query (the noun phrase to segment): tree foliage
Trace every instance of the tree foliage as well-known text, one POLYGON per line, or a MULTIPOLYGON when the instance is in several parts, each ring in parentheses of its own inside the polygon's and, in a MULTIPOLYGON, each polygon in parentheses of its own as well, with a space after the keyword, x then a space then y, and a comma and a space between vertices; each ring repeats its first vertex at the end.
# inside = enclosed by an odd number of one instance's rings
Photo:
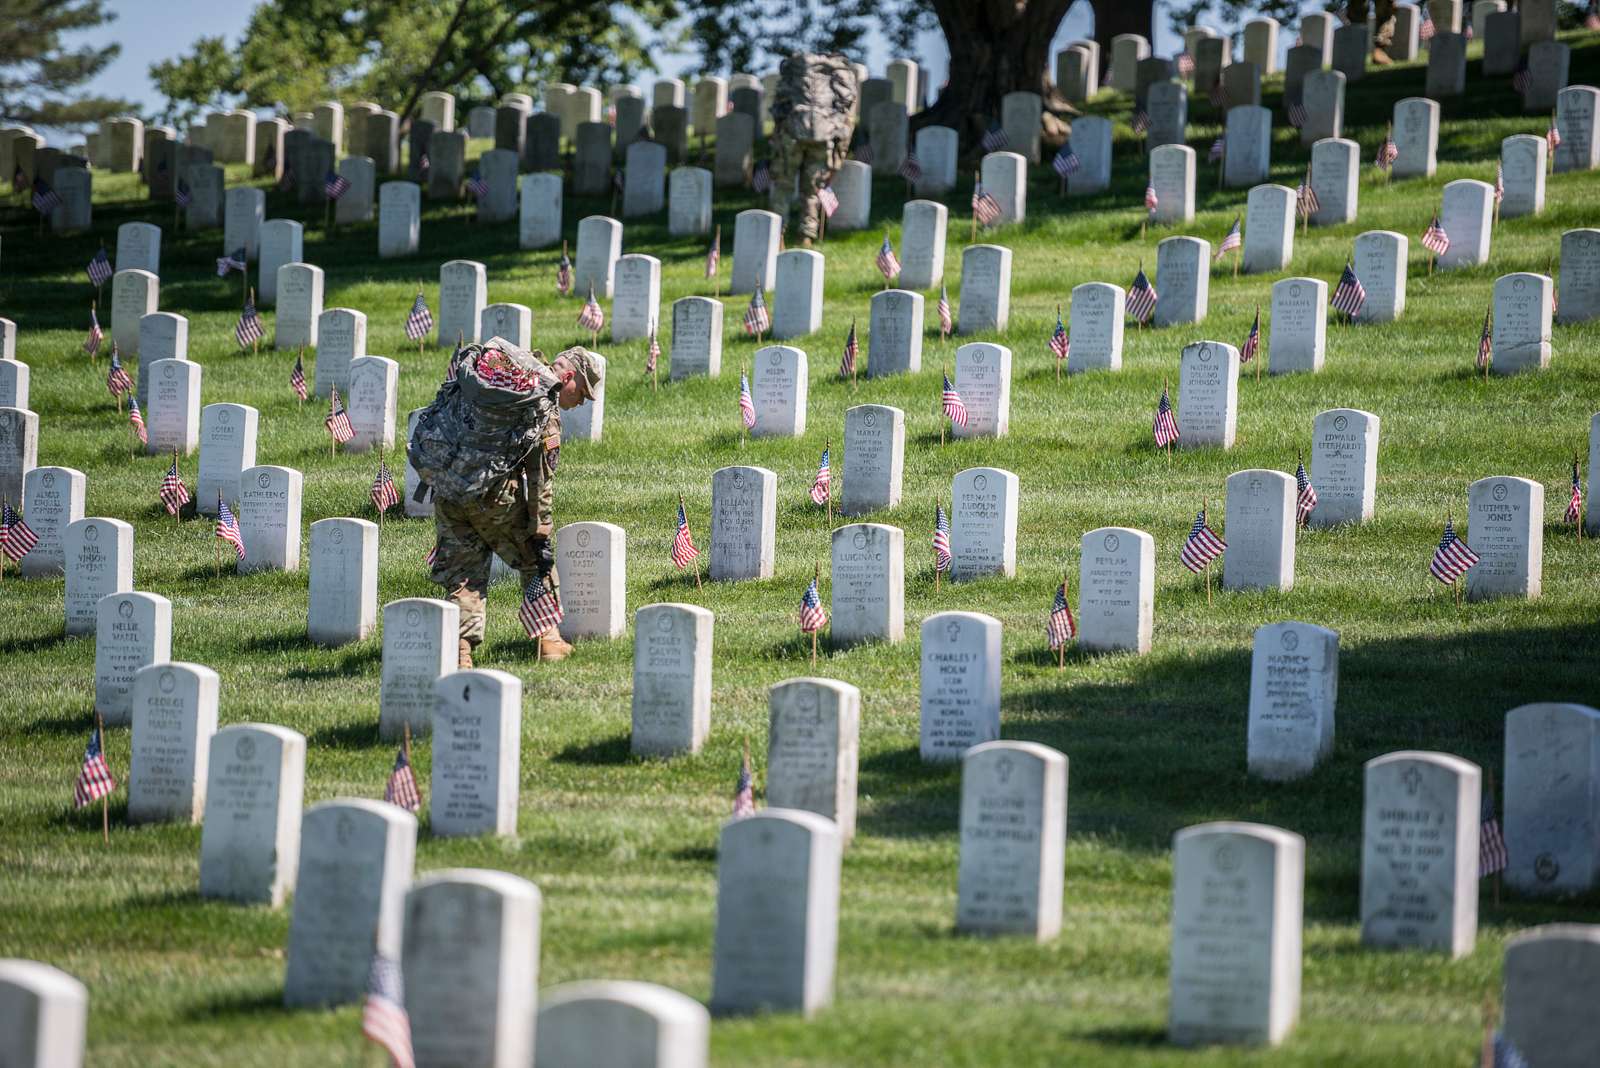
POLYGON ((629 81, 648 61, 647 40, 677 14, 676 0, 639 0, 626 4, 556 0, 370 0, 355 6, 344 0, 266 0, 256 8, 232 57, 217 39, 203 39, 184 57, 151 66, 151 76, 168 101, 167 115, 178 118, 229 100, 248 106, 279 106, 302 111, 325 99, 374 99, 406 115, 424 92, 440 89, 466 99, 493 99, 511 91, 527 91, 558 80, 605 86, 629 81))
POLYGON ((864 39, 875 26, 897 54, 913 53, 917 34, 937 27, 933 7, 924 0, 838 0, 834 2, 803 0, 787 4, 773 4, 768 0, 684 0, 689 45, 697 56, 697 73, 757 72, 775 69, 783 57, 798 51, 840 53, 859 60, 864 54, 864 39))
POLYGON ((121 47, 114 43, 98 48, 88 46, 68 47, 65 36, 108 24, 116 17, 106 9, 105 0, 0 0, 0 116, 13 121, 57 127, 81 128, 132 108, 128 101, 89 94, 80 89, 118 55, 121 47))

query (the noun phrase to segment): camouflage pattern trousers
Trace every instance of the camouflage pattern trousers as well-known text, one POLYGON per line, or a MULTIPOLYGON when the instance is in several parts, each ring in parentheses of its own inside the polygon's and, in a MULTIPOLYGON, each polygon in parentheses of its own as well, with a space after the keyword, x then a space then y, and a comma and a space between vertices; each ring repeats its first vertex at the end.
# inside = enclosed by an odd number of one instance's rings
MULTIPOLYGON (((434 502, 437 550, 430 577, 460 609, 459 637, 476 646, 484 639, 486 618, 486 603, 493 555, 497 555, 520 574, 521 580, 517 590, 512 593, 512 605, 520 605, 522 589, 539 578, 537 526, 521 487, 516 486, 510 500, 458 503, 434 502)), ((547 582, 560 593, 554 571, 547 582)))
POLYGON ((828 145, 801 144, 792 148, 779 159, 772 178, 771 208, 783 221, 782 225, 787 226, 794 199, 798 201, 795 219, 799 236, 814 241, 819 237, 821 205, 819 199, 820 191, 830 183, 834 175, 828 145))

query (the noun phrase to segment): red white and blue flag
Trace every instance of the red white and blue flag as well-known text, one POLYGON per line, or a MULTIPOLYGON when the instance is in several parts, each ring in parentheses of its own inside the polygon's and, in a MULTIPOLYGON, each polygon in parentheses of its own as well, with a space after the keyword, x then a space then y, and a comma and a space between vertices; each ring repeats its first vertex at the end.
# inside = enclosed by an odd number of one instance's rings
POLYGON ((379 951, 374 954, 369 971, 366 1002, 363 1009, 362 1034, 388 1052, 394 1068, 416 1068, 409 1017, 405 1009, 402 972, 397 962, 379 951))
POLYGON ((189 502, 191 497, 183 480, 179 473, 177 459, 175 455, 173 460, 161 483, 157 497, 170 515, 177 515, 183 505, 189 502))
POLYGON ((74 789, 74 806, 81 808, 112 793, 117 785, 104 758, 101 730, 97 723, 92 729, 74 789))
POLYGON ((1421 241, 1422 245, 1437 256, 1442 256, 1450 248, 1450 238, 1440 222, 1438 215, 1435 215, 1422 236, 1421 241))
POLYGON ((755 336, 759 336, 771 327, 770 316, 764 300, 762 283, 758 282, 753 292, 743 320, 743 326, 746 333, 755 336))
POLYGON ((1132 285, 1127 292, 1125 300, 1125 309, 1128 316, 1138 323, 1148 322, 1151 318, 1157 302, 1158 295, 1141 266, 1132 285))
POLYGON ((1066 140, 1062 145, 1052 160, 1052 167, 1059 176, 1064 179, 1081 168, 1081 159, 1072 147, 1071 142, 1066 140))
POLYGON ((950 381, 946 373, 943 377, 943 384, 941 400, 943 415, 950 420, 953 426, 963 428, 968 425, 968 411, 961 397, 950 381))
POLYGON ((1047 639, 1051 650, 1059 649, 1076 636, 1076 623, 1067 600, 1066 586, 1064 582, 1058 586, 1047 623, 1047 639))
POLYGON ((518 616, 529 639, 535 639, 557 627, 564 618, 564 611, 556 594, 542 579, 536 577, 526 585, 518 616))
POLYGON ((384 461, 380 460, 380 467, 376 475, 370 491, 370 498, 380 514, 400 503, 400 497, 391 473, 384 461))
POLYGON ((942 282, 940 295, 937 307, 937 313, 940 325, 941 337, 947 336, 953 331, 953 314, 946 287, 942 282))
POLYGON ((1070 352, 1070 338, 1062 320, 1059 308, 1058 315, 1054 331, 1049 342, 1049 347, 1058 361, 1067 359, 1070 352))
POLYGON ((146 425, 138 405, 136 396, 130 392, 129 397, 129 422, 137 438, 141 444, 148 444, 148 437, 146 425))
POLYGON ((588 297, 577 318, 577 324, 583 329, 597 334, 604 324, 604 314, 595 296, 593 285, 591 281, 588 297))
POLYGON ((855 320, 853 320, 849 333, 846 340, 840 367, 840 377, 847 378, 854 376, 859 349, 855 320))
POLYGON ((671 557, 676 567, 681 569, 687 566, 698 557, 699 551, 693 542, 684 506, 680 499, 677 517, 677 525, 671 550, 671 557))
POLYGON ((134 388, 134 384, 122 365, 117 347, 114 341, 111 356, 110 365, 106 382, 108 390, 113 397, 117 398, 126 393, 131 393, 134 388))
POLYGON ((92 304, 91 309, 91 325, 82 349, 92 357, 96 354, 104 337, 103 332, 98 321, 96 309, 92 304))
POLYGON ((220 495, 218 501, 218 510, 215 528, 215 538, 230 543, 234 548, 237 559, 244 560, 246 553, 239 522, 220 495))
POLYGON ((818 193, 818 201, 825 215, 830 218, 834 215, 839 206, 839 200, 837 194, 832 190, 831 185, 823 187, 818 193))
POLYGON ((1452 584, 1479 562, 1479 555, 1455 534, 1452 521, 1448 520, 1441 540, 1431 559, 1429 571, 1439 582, 1448 585, 1452 584))
POLYGON ((111 278, 114 273, 105 247, 102 246, 88 264, 86 270, 91 283, 98 288, 111 278))
POLYGON ((753 778, 747 746, 742 759, 741 771, 737 783, 732 808, 732 818, 739 819, 753 815, 756 811, 753 794, 753 778))
POLYGON ((1179 432, 1176 423, 1168 389, 1164 386, 1153 421, 1153 434, 1155 445, 1159 448, 1167 447, 1179 438, 1179 432))
POLYGON ((981 137, 981 147, 985 153, 995 152, 1007 148, 1009 144, 1009 139, 1002 125, 996 123, 981 137))
POLYGON ((556 286, 559 296, 569 296, 573 287, 572 264, 564 246, 558 266, 556 281, 556 286))
POLYGON ((1379 149, 1374 162, 1378 168, 1385 171, 1389 170, 1397 159, 1399 154, 1398 148, 1392 137, 1392 126, 1388 131, 1379 149))
POLYGON ((827 504, 831 496, 831 475, 830 448, 825 448, 821 458, 820 465, 810 490, 809 495, 812 502, 820 506, 827 504))
POLYGON ((1242 249, 1242 242, 1241 219, 1237 215, 1230 229, 1218 246, 1214 259, 1218 261, 1228 252, 1242 249))
POLYGON ((1298 463, 1296 474, 1297 493, 1296 516, 1297 524, 1302 526, 1306 525, 1318 502, 1318 496, 1310 480, 1302 459, 1298 463))
POLYGON ((803 595, 798 614, 799 627, 802 633, 814 633, 826 626, 828 617, 821 603, 816 577, 811 581, 803 595))
POLYGON ((1578 461, 1575 457, 1572 462, 1571 473, 1571 488, 1568 502, 1564 515, 1565 520, 1576 524, 1581 520, 1583 508, 1583 498, 1578 461))
POLYGON ((1492 330, 1492 306, 1487 308, 1480 334, 1476 358, 1476 369, 1483 372, 1489 367, 1492 360, 1493 347, 1492 330))
POLYGON ((914 152, 908 152, 899 169, 899 174, 909 182, 916 183, 922 178, 923 172, 919 159, 914 152))
POLYGON ((1486 790, 1481 794, 1480 809, 1480 834, 1479 839, 1480 851, 1479 878, 1502 871, 1508 865, 1508 852, 1500 824, 1495 812, 1495 801, 1491 793, 1486 790))
POLYGON ((32 205, 37 212, 42 215, 47 215, 51 213, 63 203, 60 197, 42 177, 35 177, 32 186, 32 205))
POLYGON ((931 540, 932 549, 934 554, 936 571, 950 571, 953 561, 950 545, 950 525, 947 513, 943 510, 942 505, 936 504, 935 524, 931 540))
POLYGON ((984 190, 981 180, 976 184, 972 199, 972 210, 978 223, 986 227, 991 226, 999 220, 1002 214, 1002 209, 997 199, 984 190))
POLYGON ((306 400, 308 395, 302 355, 298 354, 289 381, 292 389, 300 401, 306 400))
POLYGON ((342 175, 330 170, 325 176, 323 189, 325 197, 329 200, 338 201, 350 188, 350 181, 342 175))
POLYGON ((419 291, 408 314, 405 325, 405 335, 409 340, 420 341, 433 329, 434 321, 423 294, 419 291))
POLYGON ((740 389, 738 402, 742 420, 746 430, 753 429, 756 423, 756 413, 747 376, 741 371, 740 389))
POLYGON ((1260 314, 1258 305, 1256 310, 1255 317, 1246 340, 1240 350, 1240 364, 1246 364, 1255 358, 1258 353, 1260 342, 1260 314))
POLYGON ((1366 300, 1366 292, 1353 270, 1352 264, 1347 263, 1330 301, 1332 307, 1353 319, 1359 314, 1366 300))
POLYGON ((0 506, 0 553, 17 563, 37 545, 38 537, 11 505, 8 500, 0 506))
POLYGON ((217 277, 225 277, 232 271, 246 272, 247 268, 247 255, 245 247, 241 247, 216 259, 216 265, 217 277))
POLYGON ((1187 569, 1194 573, 1201 573, 1215 560, 1223 555, 1227 548, 1226 542, 1211 529, 1207 522, 1206 509, 1201 507, 1180 551, 1180 560, 1187 569))
POLYGON ((241 348, 247 348, 259 342, 264 336, 264 328, 252 297, 246 302, 235 328, 235 338, 241 348))
POLYGON ((893 281, 902 270, 893 248, 888 233, 885 232, 882 243, 876 257, 875 262, 877 268, 886 280, 893 281))
POLYGON ((342 404, 336 387, 330 385, 330 411, 325 420, 325 428, 330 434, 335 442, 342 444, 352 440, 355 434, 348 412, 342 404))
POLYGON ((420 793, 413 769, 407 756, 405 748, 401 746, 397 752, 393 768, 385 786, 384 800, 414 813, 421 809, 420 793))

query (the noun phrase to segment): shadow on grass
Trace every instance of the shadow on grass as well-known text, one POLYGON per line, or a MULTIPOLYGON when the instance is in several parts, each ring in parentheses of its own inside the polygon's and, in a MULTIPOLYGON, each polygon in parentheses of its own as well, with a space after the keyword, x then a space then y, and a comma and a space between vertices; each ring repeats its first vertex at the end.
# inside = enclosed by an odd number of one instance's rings
POLYGON ((283 989, 279 987, 269 991, 232 993, 208 998, 184 1010, 183 1015, 185 1019, 211 1022, 220 1017, 237 1016, 247 1016, 257 1020, 263 1017, 278 1017, 287 1019, 305 1010, 291 1009, 283 1004, 283 989))
POLYGON ((359 720, 346 723, 332 724, 321 727, 311 734, 308 742, 315 747, 325 747, 339 749, 363 749, 392 745, 381 740, 377 723, 370 720, 359 720))
POLYGON ((556 763, 595 766, 614 766, 632 763, 631 740, 629 733, 624 733, 584 744, 569 746, 556 754, 553 759, 556 763))
POLYGON ((1166 1030, 1159 1027, 1130 1025, 1128 1026, 1103 1028, 1089 1031, 1085 1037, 1096 1042, 1114 1046, 1133 1047, 1158 1047, 1166 1045, 1166 1030))
MULTIPOLYGON (((68 636, 63 632, 8 639, 0 642, 0 657, 41 652, 59 647, 77 639, 68 636)), ((84 637, 92 639, 91 635, 84 637)))
MULTIPOLYGON (((369 645, 341 656, 335 664, 319 667, 303 667, 292 669, 286 673, 286 677, 302 681, 322 681, 363 676, 374 663, 381 662, 382 651, 379 645, 369 645)), ((311 645, 310 640, 302 639, 305 646, 311 648, 321 648, 311 645)))
MULTIPOLYGON (((244 638, 237 643, 242 651, 261 653, 284 653, 298 651, 302 652, 320 648, 312 644, 304 629, 296 629, 274 633, 259 633, 244 638)), ((197 577, 210 578, 212 573, 210 568, 203 569, 191 569, 191 573, 185 576, 191 578, 197 577)))
POLYGON ((693 846, 683 848, 673 851, 670 855, 674 860, 702 864, 715 864, 718 858, 717 848, 707 846, 693 846))

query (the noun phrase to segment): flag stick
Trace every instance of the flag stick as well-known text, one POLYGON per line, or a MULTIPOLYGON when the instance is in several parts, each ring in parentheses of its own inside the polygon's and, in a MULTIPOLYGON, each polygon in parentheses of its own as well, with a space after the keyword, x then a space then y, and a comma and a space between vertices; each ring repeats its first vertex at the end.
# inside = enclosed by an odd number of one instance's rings
MULTIPOLYGON (((174 517, 175 526, 181 526, 181 504, 173 513, 174 517)), ((174 468, 178 461, 178 451, 175 447, 172 452, 174 468)), ((181 480, 181 472, 180 474, 180 482, 181 480)))
POLYGON ((407 764, 411 764, 411 734, 409 721, 403 721, 403 749, 407 764))
MULTIPOLYGON (((101 796, 102 806, 102 822, 103 844, 109 846, 109 793, 101 796)), ((105 737, 103 716, 96 712, 96 726, 100 739, 102 759, 105 759, 105 737)))
MULTIPOLYGON (((1583 521, 1582 508, 1580 508, 1579 513, 1575 518, 1575 523, 1577 538, 1578 542, 1581 544, 1583 533, 1583 521)), ((1577 470, 1578 456, 1574 453, 1573 462, 1575 471, 1577 470)))
MULTIPOLYGON (((852 391, 856 390, 857 380, 857 358, 853 358, 851 362, 851 379, 852 391)), ((855 334, 856 320, 853 316, 852 322, 851 333, 855 334)))
MULTIPOLYGON (((938 554, 935 550, 934 554, 935 572, 935 592, 937 597, 940 586, 941 572, 939 568, 938 554)), ((939 502, 936 501, 936 517, 939 502)))
MULTIPOLYGON (((97 299, 91 301, 91 313, 92 321, 97 323, 97 299)), ((97 363, 98 345, 94 352, 89 353, 92 367, 97 367, 97 363)))
MULTIPOLYGON (((1491 811, 1495 803, 1495 781, 1493 768, 1485 768, 1487 775, 1487 786, 1491 811)), ((1494 905, 1498 909, 1500 905, 1501 871, 1495 871, 1494 891, 1494 905)))
MULTIPOLYGON (((1058 670, 1064 670, 1065 647, 1066 643, 1064 639, 1058 646, 1058 670)), ((1064 597, 1070 596, 1070 592, 1067 588, 1068 573, 1064 570, 1063 575, 1062 588, 1064 597)))
MULTIPOLYGON (((827 514, 827 519, 830 529, 833 518, 833 511, 832 504, 833 500, 832 485, 832 474, 830 471, 830 481, 829 490, 826 502, 827 514)), ((832 463, 831 450, 831 440, 829 440, 824 447, 829 454, 830 464, 832 463)), ((1580 539, 1581 537, 1581 521, 1580 523, 1580 539)))
POLYGON ((715 229, 714 246, 719 252, 719 256, 717 268, 713 276, 714 284, 714 296, 720 298, 720 234, 721 228, 719 223, 715 229))
MULTIPOLYGON (((1170 464, 1172 456, 1171 443, 1170 438, 1166 444, 1166 453, 1170 464)), ((1169 379, 1164 377, 1164 394, 1170 396, 1169 390, 1170 384, 1169 379)))
MULTIPOLYGON (((1262 358, 1259 352, 1259 340, 1258 338, 1257 350, 1252 358, 1256 364, 1255 371, 1255 381, 1259 384, 1261 373, 1261 368, 1262 358)), ((1256 303, 1256 316, 1255 321, 1259 324, 1259 302, 1256 303)))
MULTIPOLYGON (((386 508, 376 505, 378 512, 378 523, 380 530, 380 536, 382 532, 386 508)), ((379 452, 380 454, 380 470, 384 462, 383 450, 380 444, 379 452)))
MULTIPOLYGON (((937 408, 940 431, 940 446, 942 447, 945 442, 945 418, 943 408, 943 394, 941 390, 941 394, 937 408)), ((942 376, 946 373, 944 364, 941 363, 942 376)))
MULTIPOLYGON (((1061 360, 1058 353, 1056 354, 1055 365, 1055 373, 1056 383, 1059 384, 1061 379, 1061 360)), ((1060 305, 1057 305, 1058 321, 1060 321, 1060 305)))
MULTIPOLYGON (((304 342, 299 346, 299 350, 297 362, 303 367, 303 358, 305 347, 304 342)), ((297 403, 300 410, 303 411, 305 399, 297 395, 297 403)))
MULTIPOLYGON (((972 209, 969 243, 976 243, 976 228, 977 224, 976 213, 977 208, 976 203, 976 192, 972 209)), ((980 172, 974 171, 975 189, 977 184, 981 182, 981 177, 980 172)))
MULTIPOLYGON (((1204 569, 1206 586, 1207 601, 1209 607, 1212 603, 1211 560, 1208 560, 1204 569)), ((1209 512, 1209 500, 1203 497, 1203 511, 1209 512)))
MULTIPOLYGON (((818 644, 818 639, 817 635, 820 628, 811 631, 811 663, 814 668, 817 662, 818 644)), ((814 563, 814 585, 820 582, 820 563, 814 563)))
MULTIPOLYGON (((259 351, 260 339, 256 338, 253 342, 253 355, 259 356, 259 351)), ((254 306, 254 292, 252 287, 248 292, 248 303, 254 306)), ((301 350, 303 356, 304 347, 302 343, 301 350)))
POLYGON ((1493 1019, 1495 1014, 1493 994, 1485 994, 1482 1012, 1482 1039, 1480 1045, 1479 1068, 1495 1068, 1494 1032, 1493 1019))

